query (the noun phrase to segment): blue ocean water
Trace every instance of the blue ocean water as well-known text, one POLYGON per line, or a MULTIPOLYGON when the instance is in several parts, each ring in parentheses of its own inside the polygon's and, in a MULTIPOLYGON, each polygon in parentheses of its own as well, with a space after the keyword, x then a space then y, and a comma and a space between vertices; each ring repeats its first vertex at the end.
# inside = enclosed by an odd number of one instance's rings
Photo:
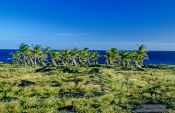
MULTIPOLYGON (((168 64, 175 65, 175 51, 148 51, 149 60, 145 60, 144 63, 145 64, 168 64)), ((17 51, 13 49, 0 49, 0 62, 12 62, 12 56, 13 52, 17 51)), ((99 54, 103 54, 106 52, 103 50, 98 50, 97 52, 101 53, 99 54)), ((99 59, 100 62, 103 62, 102 59, 99 59)))

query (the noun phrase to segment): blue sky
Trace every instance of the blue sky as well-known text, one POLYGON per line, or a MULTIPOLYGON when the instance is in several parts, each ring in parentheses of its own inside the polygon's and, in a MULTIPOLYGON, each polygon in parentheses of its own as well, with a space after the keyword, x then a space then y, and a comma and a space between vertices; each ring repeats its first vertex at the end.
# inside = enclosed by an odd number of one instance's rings
POLYGON ((137 44, 145 44, 149 50, 175 50, 175 0, 0 0, 0 49, 9 48, 17 48, 20 43, 24 42, 30 44, 35 44, 48 45, 55 49, 63 49, 77 47, 83 48, 84 47, 88 47, 91 49, 107 49, 111 47, 116 47, 119 49, 135 49, 137 46, 137 44))

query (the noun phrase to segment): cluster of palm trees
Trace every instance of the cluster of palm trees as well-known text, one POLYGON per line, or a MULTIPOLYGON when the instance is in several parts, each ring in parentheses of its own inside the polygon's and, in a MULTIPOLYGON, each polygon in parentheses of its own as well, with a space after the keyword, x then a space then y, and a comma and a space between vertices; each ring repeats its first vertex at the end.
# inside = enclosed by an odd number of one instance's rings
POLYGON ((47 45, 45 48, 43 48, 39 45, 32 45, 31 47, 28 45, 24 43, 23 43, 19 45, 19 47, 18 51, 14 52, 13 55, 13 62, 20 65, 25 66, 35 66, 39 64, 40 65, 46 66, 46 63, 44 62, 45 58, 46 60, 50 51, 50 49, 47 45))
POLYGON ((141 68, 143 64, 143 61, 146 59, 148 59, 148 56, 146 52, 146 49, 145 44, 144 46, 143 44, 139 46, 138 49, 139 50, 131 51, 118 51, 118 49, 114 48, 112 48, 106 52, 105 59, 106 57, 106 64, 109 65, 107 64, 111 65, 118 64, 120 66, 124 67, 128 67, 135 66, 137 68, 141 68))
POLYGON ((14 52, 13 55, 13 62, 19 65, 26 66, 48 66, 46 65, 51 64, 54 66, 62 65, 81 66, 87 67, 88 66, 95 65, 99 63, 98 60, 100 57, 105 59, 106 63, 106 65, 116 65, 126 67, 132 66, 136 66, 137 68, 141 68, 144 60, 148 58, 147 54, 146 53, 146 49, 144 45, 140 45, 137 51, 119 51, 118 49, 114 48, 112 48, 106 51, 107 52, 103 55, 101 55, 97 52, 92 52, 87 48, 81 49, 75 48, 72 50, 69 49, 63 50, 52 51, 51 52, 50 47, 46 46, 47 47, 43 48, 39 45, 32 45, 30 46, 24 43, 23 43, 19 45, 19 47, 18 51, 14 52), (49 58, 52 61, 48 61, 49 58))

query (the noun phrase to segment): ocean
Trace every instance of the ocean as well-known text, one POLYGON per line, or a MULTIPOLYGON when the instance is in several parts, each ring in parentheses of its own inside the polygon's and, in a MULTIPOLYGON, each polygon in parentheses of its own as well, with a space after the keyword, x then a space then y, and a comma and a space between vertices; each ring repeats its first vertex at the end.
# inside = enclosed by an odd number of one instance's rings
MULTIPOLYGON (((175 51, 148 51, 147 53, 149 57, 149 60, 145 60, 144 63, 145 64, 166 64, 175 65, 175 51)), ((12 56, 13 52, 17 51, 16 50, 10 49, 0 49, 0 62, 12 62, 12 56)), ((98 50, 97 52, 101 53, 99 54, 103 54, 106 52, 103 50, 98 50)), ((99 62, 103 62, 102 59, 99 59, 99 62)), ((94 49, 93 51, 95 51, 94 49)))

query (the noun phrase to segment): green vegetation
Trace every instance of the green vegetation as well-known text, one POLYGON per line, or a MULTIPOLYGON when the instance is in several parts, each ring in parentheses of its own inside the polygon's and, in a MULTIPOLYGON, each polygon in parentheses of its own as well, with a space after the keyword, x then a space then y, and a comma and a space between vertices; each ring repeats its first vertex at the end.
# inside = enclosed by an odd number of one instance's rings
POLYGON ((119 67, 108 66, 104 65, 100 65, 99 67, 59 66, 55 67, 51 66, 43 67, 25 67, 17 65, 12 64, 8 64, 0 63, 0 113, 21 113, 19 112, 28 113, 55 113, 59 112, 64 113, 68 112, 89 113, 101 112, 106 113, 114 113, 112 112, 127 113, 132 112, 136 108, 137 108, 141 105, 147 103, 154 103, 165 104, 169 108, 175 110, 175 70, 175 66, 166 66, 162 65, 156 66, 157 65, 147 66, 143 67, 144 71, 130 70, 123 70, 119 67))
POLYGON ((112 48, 107 51, 105 55, 101 56, 95 52, 90 52, 88 48, 80 49, 76 48, 73 50, 68 50, 50 51, 50 49, 47 45, 44 49, 39 45, 33 45, 31 47, 23 43, 19 46, 19 50, 13 54, 13 64, 4 63, 0 63, 0 113, 73 113, 75 112, 80 113, 132 113, 142 105, 145 104, 159 104, 166 105, 168 109, 175 111, 175 66, 163 65, 143 65, 143 60, 148 58, 144 45, 139 46, 138 50, 134 51, 119 51, 115 48, 112 48), (96 60, 100 56, 106 60, 106 64, 101 64, 96 60), (45 61, 49 57, 51 58, 51 62, 45 61))

